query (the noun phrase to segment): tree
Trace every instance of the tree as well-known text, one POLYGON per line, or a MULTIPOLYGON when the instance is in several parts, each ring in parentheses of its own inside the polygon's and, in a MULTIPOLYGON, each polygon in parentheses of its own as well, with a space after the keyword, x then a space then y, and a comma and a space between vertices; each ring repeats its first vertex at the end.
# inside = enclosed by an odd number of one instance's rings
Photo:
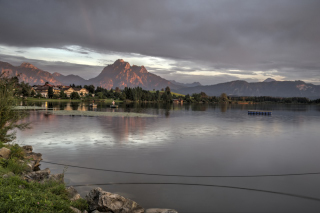
POLYGON ((72 92, 70 96, 71 99, 80 99, 80 95, 76 92, 72 92))
POLYGON ((13 78, 5 78, 0 75, 0 143, 4 143, 12 141, 15 139, 15 131, 12 131, 16 128, 22 130, 30 127, 28 123, 24 123, 18 122, 22 119, 25 118, 28 114, 24 111, 20 110, 16 110, 14 109, 16 101, 16 99, 14 95, 14 89, 16 85, 15 79, 13 78))
POLYGON ((20 86, 22 95, 24 96, 22 97, 29 97, 31 94, 31 86, 27 83, 21 82, 19 86, 20 86))
POLYGON ((228 98, 226 93, 222 93, 220 96, 220 100, 224 102, 229 100, 228 99, 228 98))
POLYGON ((60 92, 60 98, 66 98, 66 96, 64 92, 65 91, 61 89, 60 92))
POLYGON ((163 101, 170 102, 172 102, 172 97, 170 88, 167 86, 165 89, 165 90, 162 96, 163 101))
POLYGON ((94 94, 95 92, 95 87, 96 86, 92 85, 87 86, 89 85, 84 85, 84 88, 88 90, 90 92, 88 93, 94 94))
POLYGON ((126 93, 124 92, 122 92, 119 98, 121 99, 119 100, 126 100, 126 93))
POLYGON ((53 87, 49 87, 48 90, 48 98, 52 98, 54 93, 53 91, 53 87))
POLYGON ((104 97, 104 96, 103 92, 98 92, 97 95, 99 99, 103 99, 104 97))
POLYGON ((31 97, 34 97, 36 94, 35 90, 33 88, 31 91, 31 97))

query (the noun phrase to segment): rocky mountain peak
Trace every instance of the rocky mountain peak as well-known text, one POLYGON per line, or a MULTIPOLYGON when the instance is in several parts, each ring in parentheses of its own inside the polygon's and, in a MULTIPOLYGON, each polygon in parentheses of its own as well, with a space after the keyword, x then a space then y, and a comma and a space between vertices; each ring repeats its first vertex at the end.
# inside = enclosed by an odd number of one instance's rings
POLYGON ((130 67, 131 67, 129 63, 124 61, 123 59, 119 59, 115 61, 113 65, 113 66, 117 67, 121 68, 119 67, 126 69, 130 69, 130 67))
POLYGON ((20 66, 21 68, 25 68, 38 69, 38 68, 33 65, 29 63, 24 62, 24 64, 23 62, 20 66))
POLYGON ((119 59, 114 62, 116 63, 120 63, 125 61, 123 59, 119 59))

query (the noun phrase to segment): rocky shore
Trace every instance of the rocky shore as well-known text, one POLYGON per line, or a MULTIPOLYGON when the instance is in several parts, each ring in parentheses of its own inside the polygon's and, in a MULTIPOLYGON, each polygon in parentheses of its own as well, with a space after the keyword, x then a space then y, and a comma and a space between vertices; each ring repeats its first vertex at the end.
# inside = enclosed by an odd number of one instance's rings
MULTIPOLYGON (((101 212, 108 213, 177 213, 177 211, 172 209, 165 209, 155 208, 145 209, 136 202, 117 194, 114 194, 110 192, 104 191, 98 187, 91 190, 84 198, 88 204, 88 210, 81 211, 78 209, 71 206, 70 207, 71 210, 76 213, 97 213, 101 212)), ((21 178, 29 182, 35 181, 40 183, 44 183, 48 181, 53 181, 61 183, 64 183, 64 174, 51 174, 49 167, 41 171, 39 167, 42 159, 42 154, 33 152, 33 146, 22 146, 25 156, 25 160, 21 160, 21 163, 25 163, 26 167, 25 172, 22 173, 21 178)), ((71 201, 75 201, 82 198, 74 187, 71 186, 66 188, 68 196, 71 201)), ((0 149, 0 158, 8 159, 10 155, 10 149, 4 147, 0 149)), ((13 175, 13 173, 9 173, 2 176, 4 179, 13 175)))

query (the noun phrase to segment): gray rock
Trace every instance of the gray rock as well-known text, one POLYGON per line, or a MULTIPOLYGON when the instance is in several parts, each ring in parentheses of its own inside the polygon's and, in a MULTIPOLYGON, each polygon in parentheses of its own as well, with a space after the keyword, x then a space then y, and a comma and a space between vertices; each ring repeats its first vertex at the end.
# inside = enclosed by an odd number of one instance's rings
POLYGON ((49 181, 53 181, 61 183, 64 183, 64 175, 62 172, 61 174, 57 174, 49 175, 48 179, 49 181))
POLYGON ((85 209, 82 213, 88 213, 85 209))
POLYGON ((75 213, 83 213, 78 209, 70 206, 70 209, 75 213))
POLYGON ((108 192, 104 191, 100 188, 99 187, 94 189, 93 189, 86 195, 86 199, 89 205, 89 210, 92 211, 97 210, 101 212, 126 213, 144 213, 144 209, 135 202, 122 196, 108 192))
POLYGON ((33 147, 29 145, 24 146, 21 148, 23 148, 25 153, 31 153, 33 151, 33 147))
POLYGON ((30 160, 35 161, 35 163, 34 167, 38 167, 40 164, 41 159, 42 161, 42 155, 43 154, 39 153, 29 152, 31 153, 26 153, 25 155, 25 159, 29 159, 30 160))
POLYGON ((175 210, 171 209, 165 209, 153 208, 149 208, 151 209, 146 209, 145 213, 179 213, 175 210))
POLYGON ((5 147, 4 147, 0 149, 0 158, 8 159, 10 155, 11 151, 11 150, 5 147))
POLYGON ((67 188, 66 189, 68 193, 68 196, 71 201, 74 201, 80 199, 81 197, 80 195, 74 187, 71 186, 67 188))
POLYGON ((34 171, 34 170, 36 163, 35 161, 31 161, 27 163, 26 166, 26 170, 27 172, 31 172, 34 171))
POLYGON ((2 177, 4 178, 8 178, 14 176, 14 173, 13 172, 9 172, 9 173, 3 175, 2 177))
POLYGON ((24 179, 30 182, 31 181, 37 181, 39 182, 49 178, 50 172, 50 171, 47 167, 46 169, 34 172, 31 172, 24 174, 24 179))

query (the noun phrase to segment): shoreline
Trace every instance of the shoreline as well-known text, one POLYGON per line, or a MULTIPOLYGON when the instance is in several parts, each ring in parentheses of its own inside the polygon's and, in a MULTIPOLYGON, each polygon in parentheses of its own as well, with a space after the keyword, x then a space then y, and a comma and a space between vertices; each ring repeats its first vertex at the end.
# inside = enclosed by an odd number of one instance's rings
MULTIPOLYGON (((64 212, 85 213, 114 212, 129 213, 179 213, 175 210, 169 209, 151 208, 145 209, 136 202, 117 194, 105 191, 98 187, 92 188, 86 196, 83 199, 73 186, 66 187, 64 180, 65 169, 61 174, 51 174, 50 168, 40 169, 42 158, 42 154, 33 152, 33 147, 29 145, 21 147, 17 145, 6 145, 0 149, 0 161, 10 161, 12 156, 15 152, 12 146, 19 150, 22 155, 18 165, 23 165, 23 171, 19 174, 8 170, 2 176, 0 171, 0 183, 6 181, 20 181, 19 185, 13 186, 12 191, 17 191, 26 190, 35 185, 38 188, 49 186, 59 186, 61 193, 58 193, 56 199, 58 198, 64 201, 64 212)), ((24 204, 24 208, 29 210, 42 212, 46 209, 50 212, 52 211, 50 204, 53 206, 54 200, 52 202, 50 195, 43 201, 35 201, 35 204, 29 203, 30 206, 24 204)), ((18 195, 14 193, 8 197, 14 199, 13 197, 18 195)), ((1 163, 0 168, 4 169, 1 163)), ((7 191, 4 193, 13 193, 7 191)), ((10 205, 15 209, 15 206, 10 205)))

